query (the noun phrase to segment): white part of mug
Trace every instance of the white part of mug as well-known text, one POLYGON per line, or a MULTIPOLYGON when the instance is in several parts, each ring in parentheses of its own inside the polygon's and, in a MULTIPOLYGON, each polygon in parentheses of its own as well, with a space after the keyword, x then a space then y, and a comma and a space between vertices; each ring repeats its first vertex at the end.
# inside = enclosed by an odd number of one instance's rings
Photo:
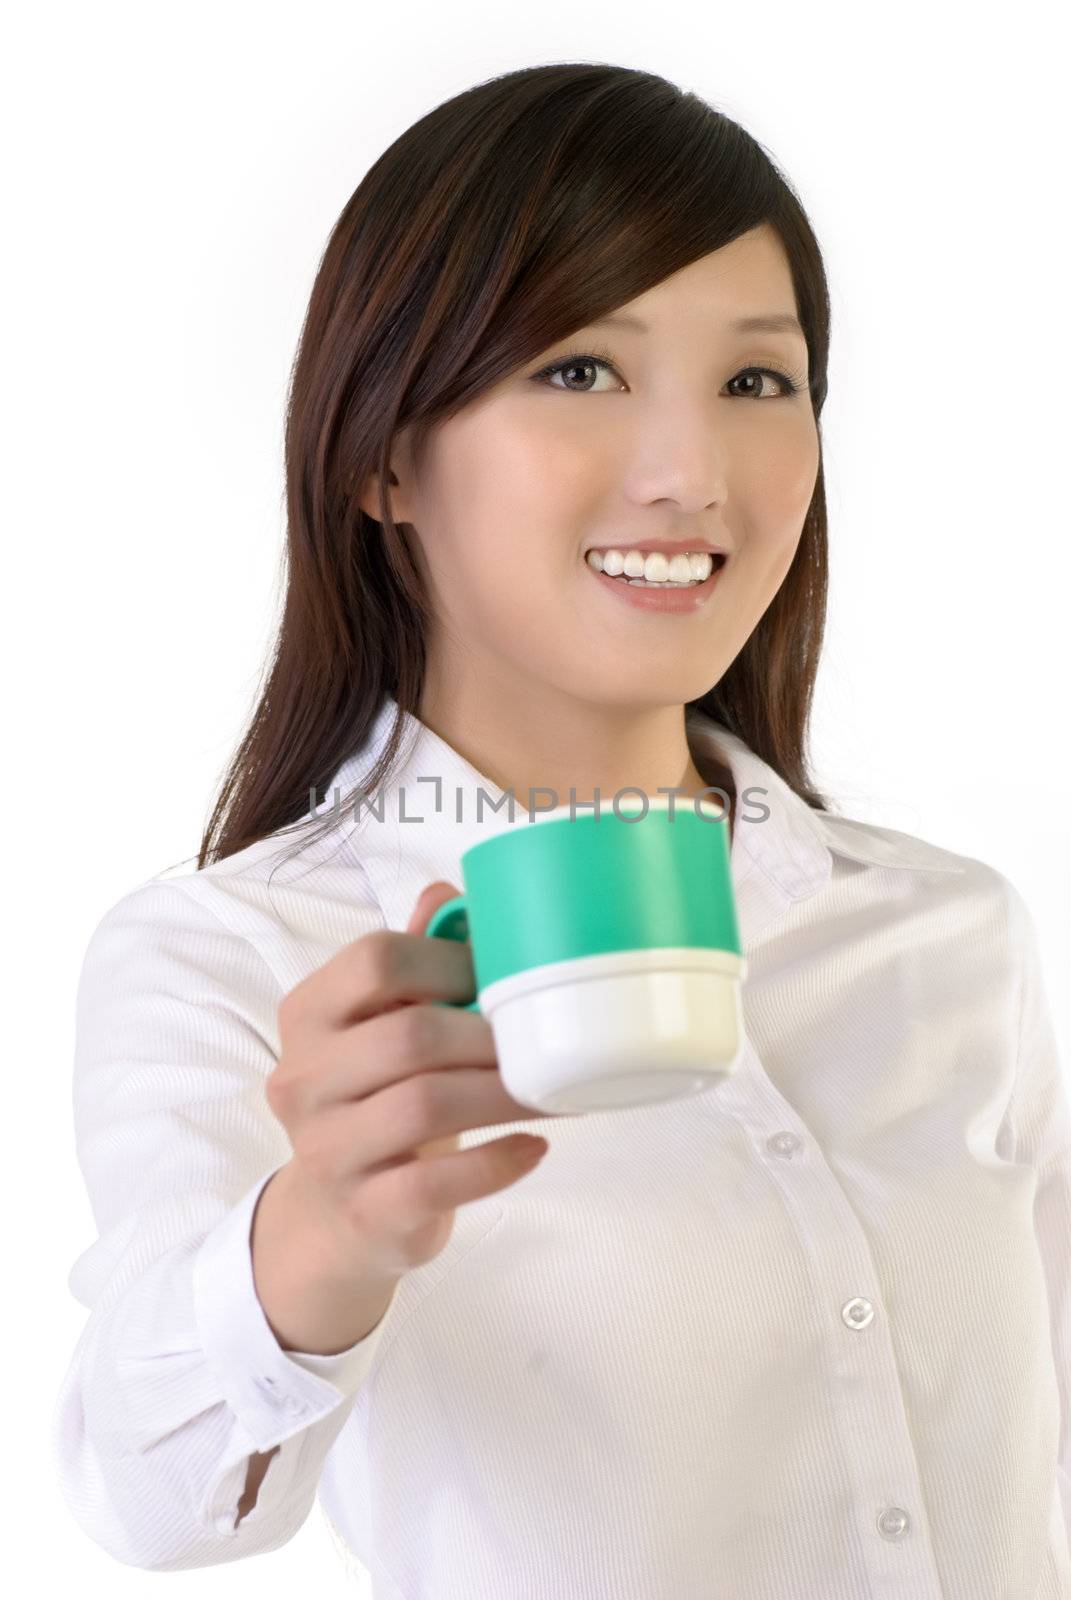
POLYGON ((491 1024, 503 1084, 516 1101, 550 1113, 604 1110, 685 1097, 703 1091, 733 1071, 744 1043, 740 983, 746 972, 746 959, 732 952, 687 948, 619 952, 554 963, 485 985, 480 994, 480 1009, 491 1024))

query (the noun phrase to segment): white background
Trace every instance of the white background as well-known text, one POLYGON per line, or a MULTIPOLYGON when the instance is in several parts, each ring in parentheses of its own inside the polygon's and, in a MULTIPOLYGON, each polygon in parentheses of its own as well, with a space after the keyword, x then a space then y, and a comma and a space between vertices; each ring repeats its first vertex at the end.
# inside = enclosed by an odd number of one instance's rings
MULTIPOLYGON (((825 255, 834 306, 830 390, 823 421, 831 536, 830 619, 813 729, 817 780, 847 811, 987 861, 1014 880, 1036 917, 1065 1072, 1071 1072, 1068 815, 1069 345, 1066 59, 1055 38, 1060 8, 806 4, 484 5, 216 4, 33 5, 8 24, 3 90, 4 254, 5 628, 9 821, 6 1157, 3 1194, 10 1294, 6 1317, 7 1558, 38 1560, 58 1591, 142 1597, 154 1577, 118 1564, 83 1535, 61 1500, 47 1452, 47 1415, 87 1314, 66 1290, 66 1272, 96 1234, 74 1153, 70 1098, 74 994, 85 942, 108 906, 140 881, 195 853, 217 784, 253 704, 280 594, 283 392, 313 274, 331 226, 372 160, 427 109, 481 79, 521 66, 585 58, 658 71, 737 118, 769 149, 801 194, 825 255)), ((316 1510, 290 1545, 264 1558, 166 1577, 168 1595, 283 1596, 350 1592, 316 1510)))

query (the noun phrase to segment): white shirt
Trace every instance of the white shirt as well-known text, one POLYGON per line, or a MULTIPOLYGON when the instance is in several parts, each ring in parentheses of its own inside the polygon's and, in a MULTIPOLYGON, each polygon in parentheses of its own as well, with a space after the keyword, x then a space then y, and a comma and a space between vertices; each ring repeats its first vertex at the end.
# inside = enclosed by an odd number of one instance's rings
MULTIPOLYGON (((79 1526, 121 1563, 168 1572, 238 1560, 283 1546, 316 1500, 378 1600, 744 1600, 1055 1600, 1071 1596, 1071 1115, 1041 977, 1034 923, 1017 889, 993 867, 893 830, 811 811, 738 737, 692 712, 688 739, 731 767, 738 802, 730 857, 744 954, 744 1049, 733 1074, 687 1100, 471 1130, 463 1147, 525 1128, 551 1141, 539 1167, 503 1191, 460 1208, 445 1252, 404 1276, 384 1321, 353 1349, 328 1357, 282 1352, 255 1297, 248 1234, 259 1191, 292 1150, 263 1093, 278 1052, 280 998, 348 941, 383 926, 403 931, 420 890, 434 878, 462 885, 460 855, 489 825, 475 820, 476 792, 502 793, 415 718, 382 814, 346 807, 329 837, 285 863, 299 836, 280 834, 208 868, 148 879, 111 906, 91 936, 79 982, 73 1091, 78 1154, 100 1235, 74 1262, 68 1285, 90 1314, 55 1404, 52 1439, 62 1491, 79 1526), (253 1509, 235 1526, 249 1454, 277 1446, 253 1509)), ((386 702, 369 746, 339 769, 318 816, 362 780, 396 710, 386 702)))

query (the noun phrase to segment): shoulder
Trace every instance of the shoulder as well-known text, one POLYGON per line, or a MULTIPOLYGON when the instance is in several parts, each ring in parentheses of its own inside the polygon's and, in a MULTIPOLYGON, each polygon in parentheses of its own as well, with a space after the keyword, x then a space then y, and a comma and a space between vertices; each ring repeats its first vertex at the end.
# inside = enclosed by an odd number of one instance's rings
POLYGON ((989 862, 911 833, 829 812, 814 813, 829 846, 835 854, 876 866, 929 872, 965 880, 963 887, 976 885, 998 892, 1003 888, 1015 892, 1008 879, 989 862))
POLYGON ((883 895, 907 908, 926 906, 934 908, 954 937, 994 939, 1006 957, 1016 965, 1024 946, 1035 934, 1032 912, 1015 881, 991 862, 900 830, 828 813, 818 813, 826 840, 834 855, 873 867, 891 869, 891 876, 884 877, 883 895))
POLYGON ((185 865, 159 873, 128 889, 108 907, 92 932, 90 952, 122 946, 127 955, 199 961, 216 972, 233 969, 251 981, 258 966, 275 990, 285 992, 328 959, 344 944, 384 925, 384 918, 363 870, 343 835, 333 829, 309 842, 300 830, 282 830, 202 869, 185 865))
MULTIPOLYGON (((971 908, 1001 921, 1012 934, 1022 931, 1031 914, 1016 884, 992 862, 908 832, 831 813, 817 813, 826 841, 835 856, 904 874, 927 900, 948 901, 960 908, 971 908)), ((895 893, 895 876, 890 881, 890 892, 895 893)))

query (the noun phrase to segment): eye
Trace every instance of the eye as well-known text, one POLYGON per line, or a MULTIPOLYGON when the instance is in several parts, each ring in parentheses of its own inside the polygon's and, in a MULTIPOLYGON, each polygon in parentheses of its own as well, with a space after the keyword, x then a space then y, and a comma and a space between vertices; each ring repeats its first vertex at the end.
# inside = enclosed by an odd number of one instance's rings
MULTIPOLYGON (((604 367, 616 371, 616 363, 610 353, 589 350, 571 353, 532 375, 532 381, 541 382, 550 387, 562 387, 565 392, 579 394, 596 392, 589 389, 568 388, 563 385, 552 384, 550 380, 571 368, 604 367)), ((730 397, 766 399, 791 397, 807 387, 806 375, 802 373, 787 373, 773 367, 752 366, 742 369, 728 383, 735 384, 741 379, 757 375, 760 379, 771 378, 782 387, 779 393, 764 395, 761 391, 761 384, 750 392, 738 394, 730 397)))
MULTIPOLYGON (((768 377, 781 385, 781 394, 765 395, 761 394, 761 382, 758 389, 751 392, 757 399, 786 397, 798 393, 802 386, 789 375, 772 368, 760 367, 743 368, 729 383, 736 383, 741 379, 757 375, 760 380, 768 377)), ((741 394, 739 398, 750 398, 749 394, 741 394)))

